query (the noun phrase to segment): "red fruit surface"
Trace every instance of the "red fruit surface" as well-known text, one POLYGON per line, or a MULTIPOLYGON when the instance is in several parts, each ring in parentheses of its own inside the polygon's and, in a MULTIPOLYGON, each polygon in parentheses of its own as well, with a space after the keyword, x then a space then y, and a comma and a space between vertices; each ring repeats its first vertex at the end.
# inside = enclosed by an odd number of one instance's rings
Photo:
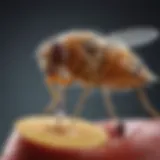
POLYGON ((123 137, 118 137, 116 133, 116 128, 113 123, 108 122, 101 123, 100 125, 105 128, 108 133, 109 131, 112 137, 107 145, 95 149, 85 150, 72 150, 51 148, 47 148, 43 146, 33 143, 25 139, 16 131, 11 134, 10 138, 7 143, 1 160, 59 160, 63 160, 61 159, 68 160, 160 160, 160 120, 159 119, 155 120, 127 120, 124 122, 126 129, 123 137))

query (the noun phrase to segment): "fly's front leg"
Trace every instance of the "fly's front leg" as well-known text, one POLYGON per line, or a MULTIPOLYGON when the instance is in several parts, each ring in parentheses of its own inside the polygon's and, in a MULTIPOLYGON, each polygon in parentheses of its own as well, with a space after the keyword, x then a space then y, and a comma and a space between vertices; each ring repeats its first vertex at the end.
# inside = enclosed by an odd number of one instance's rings
POLYGON ((51 101, 49 105, 45 108, 45 112, 50 113, 50 112, 54 112, 60 102, 61 99, 63 94, 62 92, 64 92, 64 85, 63 87, 58 85, 50 85, 49 87, 48 85, 49 92, 50 90, 51 97, 51 101))
POLYGON ((137 92, 137 96, 138 94, 139 99, 141 102, 144 108, 151 116, 155 117, 159 117, 160 115, 160 114, 154 107, 149 100, 149 99, 145 93, 145 91, 141 88, 136 90, 137 92))
POLYGON ((65 103, 66 95, 66 91, 69 86, 73 83, 73 80, 70 80, 68 84, 64 85, 58 84, 49 84, 48 87, 49 91, 51 95, 52 99, 49 105, 45 108, 45 112, 54 112, 54 111, 57 107, 58 104, 61 103, 61 108, 65 114, 66 106, 66 101, 65 103))

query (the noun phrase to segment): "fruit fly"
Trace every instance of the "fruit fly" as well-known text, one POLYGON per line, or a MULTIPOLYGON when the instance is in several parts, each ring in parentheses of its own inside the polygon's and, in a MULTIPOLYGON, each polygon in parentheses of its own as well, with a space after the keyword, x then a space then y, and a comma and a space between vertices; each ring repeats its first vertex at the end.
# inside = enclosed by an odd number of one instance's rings
MULTIPOLYGON (((133 50, 133 48, 141 46, 146 45, 154 41, 158 36, 158 32, 156 29, 147 27, 135 27, 111 33, 107 35, 93 31, 89 30, 73 30, 63 33, 61 33, 53 37, 52 37, 40 44, 36 53, 39 66, 44 74, 46 79, 46 83, 51 86, 53 84, 57 83, 66 88, 76 82, 82 85, 84 89, 84 91, 78 102, 74 113, 77 114, 81 111, 83 104, 93 88, 98 87, 103 92, 101 92, 104 97, 108 111, 111 116, 116 117, 113 104, 110 97, 111 93, 117 91, 136 90, 141 101, 143 105, 148 112, 154 116, 159 116, 159 114, 151 105, 143 90, 143 88, 149 84, 156 82, 158 80, 157 76, 153 73, 143 61, 133 50)), ((52 104, 52 109, 56 106, 52 104)))

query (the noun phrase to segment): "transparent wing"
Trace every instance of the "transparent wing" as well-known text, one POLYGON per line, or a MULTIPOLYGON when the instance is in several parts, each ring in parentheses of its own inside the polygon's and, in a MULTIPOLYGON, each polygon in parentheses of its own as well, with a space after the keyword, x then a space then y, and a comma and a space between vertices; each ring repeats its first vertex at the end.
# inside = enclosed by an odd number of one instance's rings
POLYGON ((155 40, 159 38, 159 33, 158 29, 154 28, 155 27, 143 26, 134 26, 136 27, 125 28, 127 29, 118 30, 110 33, 105 37, 108 39, 115 42, 120 42, 130 47, 142 47, 154 42, 155 40))

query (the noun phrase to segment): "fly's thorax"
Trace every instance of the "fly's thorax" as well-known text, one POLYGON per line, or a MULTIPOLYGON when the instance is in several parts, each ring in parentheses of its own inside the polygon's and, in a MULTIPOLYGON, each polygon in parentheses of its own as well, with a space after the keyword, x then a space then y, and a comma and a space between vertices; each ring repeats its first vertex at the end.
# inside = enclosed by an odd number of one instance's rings
POLYGON ((67 57, 65 63, 66 67, 74 76, 83 77, 89 78, 89 76, 92 77, 97 75, 97 72, 100 64, 102 60, 104 55, 103 50, 104 52, 104 41, 96 35, 92 33, 83 34, 86 32, 80 33, 82 34, 76 33, 77 34, 74 33, 66 35, 65 36, 60 38, 61 42, 66 50, 67 54, 67 57))

